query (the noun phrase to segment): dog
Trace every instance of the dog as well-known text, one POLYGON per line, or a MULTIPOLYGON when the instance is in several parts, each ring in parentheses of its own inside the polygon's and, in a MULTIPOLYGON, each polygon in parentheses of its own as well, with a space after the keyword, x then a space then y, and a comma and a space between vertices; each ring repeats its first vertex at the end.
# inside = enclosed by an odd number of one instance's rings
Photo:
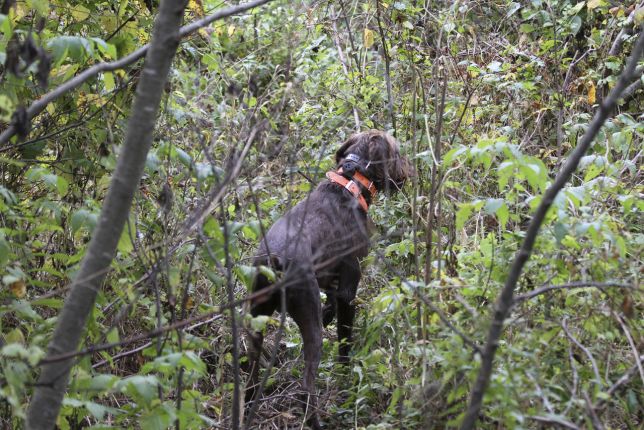
MULTIPOLYGON (((309 196, 291 209, 275 222, 262 239, 254 261, 255 266, 268 266, 282 274, 281 280, 283 291, 273 289, 251 302, 251 316, 270 315, 285 303, 286 310, 298 326, 303 340, 304 370, 302 387, 308 398, 305 411, 307 424, 315 430, 320 429, 315 391, 315 382, 322 349, 322 327, 328 325, 337 314, 338 362, 348 363, 352 339, 352 330, 355 313, 354 299, 361 276, 359 260, 368 255, 369 239, 367 228, 367 212, 377 193, 392 194, 399 191, 412 172, 409 161, 401 155, 397 141, 387 133, 375 129, 351 135, 335 153, 337 169, 326 173, 326 177, 309 196), (324 308, 321 306, 320 291, 325 291, 327 298, 324 308)), ((262 332, 251 332, 249 336, 249 354, 250 374, 246 391, 246 402, 256 401, 260 357, 263 340, 262 332)), ((259 270, 253 282, 253 292, 258 292, 269 287, 274 283, 259 270)))

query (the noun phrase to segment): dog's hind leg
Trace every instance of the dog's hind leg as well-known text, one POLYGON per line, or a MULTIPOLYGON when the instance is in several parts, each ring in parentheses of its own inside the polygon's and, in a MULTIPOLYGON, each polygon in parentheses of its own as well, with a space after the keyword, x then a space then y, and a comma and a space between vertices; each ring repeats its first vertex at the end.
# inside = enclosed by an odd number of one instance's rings
POLYGON ((339 345, 338 363, 349 363, 349 353, 351 348, 353 323, 355 314, 355 306, 351 303, 355 297, 361 274, 359 263, 356 258, 351 258, 344 261, 339 271, 340 275, 338 290, 336 297, 337 303, 337 329, 339 345))
POLYGON ((299 327, 303 341, 303 350, 305 363, 303 379, 303 388, 306 396, 304 408, 308 425, 315 430, 321 429, 317 412, 317 397, 315 385, 322 349, 322 327, 321 308, 318 284, 313 274, 303 277, 307 281, 293 287, 288 302, 289 313, 299 327))

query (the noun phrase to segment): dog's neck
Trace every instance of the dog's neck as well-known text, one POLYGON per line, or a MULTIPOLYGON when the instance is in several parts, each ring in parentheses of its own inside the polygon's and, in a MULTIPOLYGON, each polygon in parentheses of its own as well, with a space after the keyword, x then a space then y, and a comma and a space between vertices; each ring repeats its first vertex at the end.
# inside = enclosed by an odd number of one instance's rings
POLYGON ((357 199, 360 206, 365 212, 368 212, 369 204, 376 194, 376 188, 373 182, 357 170, 353 172, 349 178, 346 177, 342 167, 336 172, 330 171, 325 174, 331 183, 334 183, 346 189, 357 199), (365 193, 367 194, 367 198, 365 198, 365 193))

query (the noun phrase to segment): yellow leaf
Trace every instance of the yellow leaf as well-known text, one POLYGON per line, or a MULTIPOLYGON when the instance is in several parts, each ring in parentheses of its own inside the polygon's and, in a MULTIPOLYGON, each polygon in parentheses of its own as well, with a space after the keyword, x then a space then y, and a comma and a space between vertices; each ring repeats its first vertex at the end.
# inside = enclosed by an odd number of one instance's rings
POLYGON ((119 7, 118 14, 119 17, 123 17, 125 14, 129 1, 130 0, 121 0, 120 3, 119 7))
POLYGON ((604 5, 605 4, 603 0, 589 0, 587 3, 587 7, 590 11, 591 10, 604 5))
POLYGON ((15 7, 11 10, 10 14, 13 15, 12 20, 15 23, 19 21, 25 16, 26 16, 29 11, 24 4, 20 3, 16 3, 15 7))
POLYGON ((5 339, 6 343, 16 343, 23 344, 24 346, 25 340, 24 336, 22 332, 19 328, 15 328, 5 335, 5 339))
POLYGON ((81 5, 71 6, 71 13, 77 23, 85 20, 90 14, 90 10, 87 8, 81 5))
POLYGON ((109 34, 113 32, 117 28, 117 24, 116 17, 112 15, 101 15, 99 19, 102 28, 101 29, 107 33, 105 34, 109 34))
POLYGON ((230 37, 234 34, 235 30, 236 29, 234 25, 229 25, 227 31, 228 36, 230 37))
POLYGON ((198 34, 203 38, 205 39, 209 39, 210 35, 210 34, 213 30, 210 28, 202 28, 198 30, 198 34))
POLYGON ((588 95, 587 99, 589 104, 592 105, 595 103, 596 99, 596 88, 593 82, 591 81, 589 85, 588 91, 588 95))
POLYGON ((25 296, 26 294, 26 285, 23 280, 18 280, 9 285, 9 287, 12 292, 17 298, 21 298, 25 296))
POLYGON ((190 296, 189 295, 186 301, 186 309, 188 310, 192 310, 194 307, 194 301, 192 297, 190 296))
POLYGON ((436 325, 440 323, 440 318, 438 314, 436 313, 432 313, 429 323, 432 325, 436 325))
POLYGON ((636 9, 634 13, 634 21, 636 25, 640 25, 644 20, 644 7, 639 7, 641 8, 636 9))
POLYGON ((112 72, 105 72, 103 76, 103 79, 106 91, 112 91, 115 87, 115 83, 114 76, 112 72))
POLYGON ((193 11, 196 16, 201 17, 204 15, 204 11, 202 1, 200 0, 190 0, 187 7, 189 10, 193 11))
POLYGON ((368 49, 374 44, 374 32, 367 28, 365 28, 363 38, 363 43, 365 48, 368 49))

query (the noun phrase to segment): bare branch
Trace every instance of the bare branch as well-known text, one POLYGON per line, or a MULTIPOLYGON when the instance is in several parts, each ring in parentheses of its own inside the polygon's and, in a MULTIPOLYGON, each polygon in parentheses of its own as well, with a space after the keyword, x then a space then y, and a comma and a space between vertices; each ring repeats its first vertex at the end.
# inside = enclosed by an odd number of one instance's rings
POLYGON ((606 120, 612 113, 621 97, 623 92, 635 76, 635 68, 644 51, 644 31, 639 37, 633 48, 632 54, 627 63, 615 86, 599 108, 583 136, 552 184, 545 193, 530 223, 520 248, 515 257, 503 288, 497 300, 493 318, 488 334, 480 368, 470 396, 470 401, 461 426, 461 430, 473 430, 482 406, 483 398, 491 377, 494 357, 503 331, 504 321, 508 315, 514 302, 513 296, 515 288, 524 266, 531 254, 542 223, 556 196, 570 178, 606 120))
POLYGON ((452 324, 442 311, 432 303, 428 298, 421 294, 417 293, 418 296, 424 304, 428 307, 439 316, 440 320, 451 330, 461 338, 465 344, 472 348, 476 353, 481 354, 482 352, 480 346, 452 324))
MULTIPOLYGON (((336 22, 339 16, 335 16, 331 21, 333 29, 333 40, 335 45, 338 52, 338 57, 340 61, 343 71, 347 79, 350 79, 349 71, 347 66, 347 62, 346 60, 340 43, 339 34, 336 22)), ((360 131, 361 126, 358 111, 356 105, 352 106, 354 118, 355 126, 356 131, 360 131)))
MULTIPOLYGON (((633 366, 623 375, 607 390, 607 395, 611 396, 623 385, 629 381, 632 376, 636 373, 644 361, 644 355, 639 355, 637 364, 633 366)), ((601 398, 596 407, 597 409, 602 402, 601 398)))
POLYGON ((615 312, 611 312, 616 320, 618 321, 627 338, 629 344, 633 353, 635 360, 636 366, 639 372, 642 383, 644 384, 644 370, 641 363, 639 359, 639 355, 637 347, 631 334, 629 329, 621 315, 616 314, 615 312))
MULTIPOLYGON (((68 92, 78 87, 86 81, 100 73, 122 69, 144 57, 150 47, 150 44, 146 44, 121 59, 110 62, 105 62, 99 63, 87 69, 41 97, 30 105, 26 110, 27 116, 27 120, 30 121, 47 107, 47 105, 68 92)), ((180 39, 215 21, 223 19, 262 5, 273 0, 255 0, 242 4, 222 9, 211 15, 202 19, 182 27, 179 32, 180 39)), ((0 134, 0 145, 7 143, 11 137, 15 135, 16 131, 15 126, 11 125, 0 134)))
POLYGON ((635 288, 632 286, 627 284, 616 282, 605 282, 583 281, 573 282, 565 284, 545 286, 524 294, 516 296, 514 300, 515 303, 519 303, 523 301, 531 299, 539 295, 555 290, 563 289, 584 288, 592 287, 601 289, 611 287, 630 289, 635 288))
POLYGON ((566 323, 567 319, 565 317, 562 321, 561 325, 566 335, 571 342, 580 349, 581 349, 588 358, 591 363, 595 377, 596 384, 597 384, 601 387, 602 385, 601 378, 597 364, 591 352, 574 337, 569 331, 566 323))
POLYGON ((614 40, 608 53, 609 56, 614 56, 618 55, 621 51, 622 46, 624 42, 633 32, 634 27, 633 25, 635 17, 635 13, 644 3, 644 2, 640 2, 639 6, 634 8, 627 18, 623 25, 623 27, 614 40))
POLYGON ((161 326, 146 333, 116 342, 93 345, 80 350, 48 356, 39 362, 40 365, 54 363, 69 360, 69 359, 94 353, 133 343, 158 337, 167 332, 182 329, 189 326, 192 328, 197 327, 199 322, 210 319, 214 316, 223 313, 226 309, 231 309, 245 302, 269 295, 273 292, 280 288, 285 287, 290 284, 283 282, 275 282, 274 284, 257 292, 250 294, 243 298, 217 307, 211 311, 203 314, 196 315, 169 325, 161 326))
MULTIPOLYGON (((137 353, 152 345, 152 341, 149 341, 133 349, 119 353, 111 357, 110 360, 105 359, 92 365, 93 370, 109 363, 112 363, 120 359, 137 353)), ((213 322, 221 318, 221 315, 214 315, 209 318, 198 316, 199 321, 185 328, 185 331, 189 331, 193 329, 213 322)), ((114 346, 122 346, 137 341, 130 338, 114 346)), ((173 330, 169 329, 165 332, 173 330)), ((98 346, 94 346, 95 350, 98 346)))
POLYGON ((396 124, 396 120, 394 112, 394 108, 392 91, 390 67, 390 57, 387 45, 387 41, 381 20, 381 5, 379 0, 376 0, 376 15, 379 32, 381 38, 385 68, 385 78, 388 102, 387 106, 393 131, 393 135, 396 136, 397 129, 396 124))
POLYGON ((584 397, 585 401, 586 409, 593 425, 593 428, 597 430, 605 430, 604 426, 597 415, 596 411, 587 393, 584 392, 584 397))
POLYGON ((552 415, 554 416, 529 416, 530 419, 540 422, 548 424, 554 424, 560 427, 568 429, 577 430, 581 430, 581 428, 574 424, 559 417, 552 415))

